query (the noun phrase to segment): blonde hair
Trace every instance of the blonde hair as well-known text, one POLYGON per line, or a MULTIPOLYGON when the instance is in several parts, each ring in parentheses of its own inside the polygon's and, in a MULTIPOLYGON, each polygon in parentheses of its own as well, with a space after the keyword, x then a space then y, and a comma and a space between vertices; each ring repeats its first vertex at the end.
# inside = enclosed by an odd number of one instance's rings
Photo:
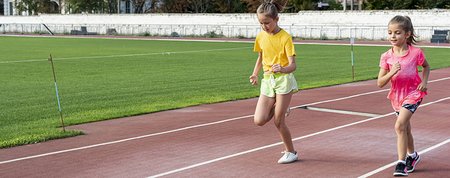
POLYGON ((257 9, 257 14, 264 14, 268 17, 270 17, 274 19, 278 17, 278 13, 282 11, 284 8, 287 2, 287 0, 280 0, 283 2, 280 2, 276 0, 263 0, 259 7, 257 9))
POLYGON ((394 17, 389 21, 389 25, 392 24, 397 24, 406 32, 410 32, 411 34, 409 38, 407 40, 407 45, 416 44, 416 38, 415 40, 416 34, 415 36, 413 25, 410 18, 411 17, 398 15, 394 17))

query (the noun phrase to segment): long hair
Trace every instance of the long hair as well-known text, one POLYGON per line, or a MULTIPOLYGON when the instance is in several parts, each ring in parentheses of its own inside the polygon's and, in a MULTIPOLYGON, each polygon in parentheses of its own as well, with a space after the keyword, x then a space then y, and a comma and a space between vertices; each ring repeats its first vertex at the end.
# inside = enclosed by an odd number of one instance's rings
POLYGON ((415 36, 413 25, 410 18, 411 17, 398 15, 394 17, 389 21, 389 24, 397 24, 406 32, 410 32, 411 34, 409 38, 407 40, 407 45, 416 44, 416 38, 415 40, 416 34, 415 36))
POLYGON ((257 8, 257 14, 265 14, 265 15, 274 19, 278 17, 278 13, 282 11, 287 3, 287 0, 263 0, 261 5, 257 8))

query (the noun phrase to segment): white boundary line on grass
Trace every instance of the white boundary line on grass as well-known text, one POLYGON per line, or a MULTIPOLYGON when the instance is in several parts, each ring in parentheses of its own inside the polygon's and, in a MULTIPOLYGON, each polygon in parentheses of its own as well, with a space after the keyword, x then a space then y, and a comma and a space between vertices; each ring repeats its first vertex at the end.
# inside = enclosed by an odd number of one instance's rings
MULTIPOLYGON (((90 37, 56 36, 55 37, 49 36, 38 36, 16 35, 0 35, 1 36, 29 37, 33 38, 75 38, 90 39, 88 38, 97 39, 113 39, 134 40, 138 40, 161 41, 181 41, 204 42, 221 42, 248 43, 254 43, 253 41, 225 40, 216 40, 182 39, 156 39, 134 38, 112 38, 90 37)), ((59 58, 55 58, 52 60, 80 59, 95 59, 102 58, 125 57, 139 56, 154 55, 164 55, 188 53, 201 52, 219 51, 241 49, 246 49, 254 47, 245 47, 241 48, 230 48, 207 50, 188 51, 180 52, 158 52, 154 53, 132 54, 115 55, 101 56, 92 56, 59 58)), ((294 42, 294 44, 302 44, 321 45, 344 46, 348 46, 351 44, 345 43, 337 43, 303 42, 294 42)), ((6 61, 0 62, 0 64, 18 63, 33 62, 47 61, 47 59, 29 59, 31 60, 10 61, 6 61)), ((354 44, 354 46, 382 46, 389 47, 392 45, 386 44, 354 44)), ((433 48, 450 48, 450 46, 420 46, 418 47, 433 48)))
MULTIPOLYGON (((58 151, 29 156, 8 160, 0 161, 0 165, 3 164, 36 158, 53 155, 70 152, 81 150, 98 147, 102 146, 115 144, 139 139, 150 137, 166 134, 187 130, 202 127, 233 121, 251 117, 254 115, 248 115, 244 116, 227 119, 214 122, 207 123, 189 126, 176 129, 162 132, 155 133, 124 139, 113 141, 107 142, 91 145, 58 151)), ((390 90, 388 89, 384 89, 382 90, 372 91, 344 97, 333 99, 320 101, 291 107, 291 109, 300 108, 305 106, 309 106, 314 105, 325 103, 337 101, 348 99, 361 96, 373 94, 390 90)), ((438 80, 429 81, 429 83, 446 80, 450 79, 450 76, 445 78, 437 79, 438 80)))
MULTIPOLYGON (((319 43, 311 42, 303 42, 299 41, 301 42, 294 42, 294 44, 304 44, 321 45, 333 45, 340 46, 338 45, 346 46, 350 46, 349 42, 347 43, 323 43, 317 42, 319 43)), ((376 44, 362 43, 360 44, 356 43, 352 45, 357 46, 366 46, 371 47, 369 46, 387 47, 392 47, 392 45, 389 45, 388 42, 385 44, 376 44)), ((417 47, 422 48, 450 48, 450 46, 439 46, 417 45, 417 47)))
MULTIPOLYGON (((364 178, 372 176, 393 166, 397 164, 397 161, 390 163, 375 170, 360 176, 357 178, 364 178)), ((423 150, 418 152, 418 154, 424 154, 428 152, 444 145, 450 143, 450 138, 446 140, 437 144, 427 148, 423 150)))
MULTIPOLYGON (((254 47, 242 47, 240 48, 226 48, 216 49, 202 50, 182 51, 172 52, 174 51, 160 52, 151 53, 131 54, 110 55, 100 56, 89 56, 73 57, 57 58, 53 58, 54 61, 62 60, 75 59, 94 59, 105 58, 126 57, 141 56, 162 55, 181 54, 192 53, 203 52, 222 51, 235 50, 252 48, 254 47)), ((32 59, 28 60, 10 61, 6 61, 0 62, 0 64, 21 63, 31 62, 35 62, 48 61, 48 59, 32 59)))
MULTIPOLYGON (((233 40, 231 37, 230 40, 216 39, 201 39, 179 38, 143 38, 145 37, 140 38, 136 38, 118 37, 120 38, 108 37, 82 36, 46 36, 24 35, 8 35, 10 34, 4 35, 4 34, 0 36, 22 37, 39 38, 69 38, 73 39, 77 38, 86 39, 101 39, 124 40, 137 40, 160 41, 180 41, 203 42, 221 42, 244 43, 254 43, 254 39, 244 40, 233 40)), ((303 40, 299 41, 294 41, 294 44, 302 44, 325 45, 336 45, 351 46, 350 42, 346 43, 341 43, 348 41, 344 40, 341 42, 329 42, 321 43, 319 39, 318 42, 303 42, 303 40)), ((360 43, 356 43, 352 45, 356 46, 379 46, 392 47, 387 40, 385 44, 380 44, 360 43)), ((418 45, 418 47, 433 48, 450 48, 450 46, 442 46, 418 45)))
MULTIPOLYGON (((151 178, 166 176, 172 174, 198 167, 208 164, 220 161, 231 158, 250 153, 276 146, 281 145, 284 143, 282 142, 279 142, 259 147, 245 151, 214 159, 213 159, 199 163, 184 167, 165 172, 156 175, 148 176, 151 178)), ((329 132, 344 128, 359 124, 386 117, 387 116, 395 114, 392 112, 387 114, 386 114, 355 122, 324 130, 303 136, 292 139, 292 141, 296 141, 304 139, 329 132)), ((432 102, 429 102, 418 107, 423 107, 440 102, 446 100, 450 99, 450 97, 446 97, 432 102)))

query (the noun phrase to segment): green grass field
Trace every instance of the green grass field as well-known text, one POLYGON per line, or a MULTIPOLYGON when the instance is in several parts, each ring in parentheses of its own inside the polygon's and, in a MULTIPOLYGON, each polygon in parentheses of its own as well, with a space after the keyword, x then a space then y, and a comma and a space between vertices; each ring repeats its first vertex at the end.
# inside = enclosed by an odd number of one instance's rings
MULTIPOLYGON (((79 131, 69 131, 65 132, 61 130, 51 66, 47 58, 51 52, 54 61, 62 107, 66 125, 71 125, 160 111, 195 105, 256 97, 259 93, 259 88, 249 85, 248 77, 252 72, 257 55, 251 51, 254 43, 171 41, 111 39, 40 38, 18 37, 4 37, 0 38, 0 108, 0 148, 15 146, 83 134, 79 131)), ((295 74, 301 88, 306 89, 352 82, 350 51, 350 46, 312 45, 296 45, 298 69, 295 74)), ((356 80, 374 79, 378 73, 379 55, 389 47, 369 47, 355 46, 355 61, 356 80)), ((424 48, 425 53, 432 68, 441 68, 450 66, 450 49, 424 48)))

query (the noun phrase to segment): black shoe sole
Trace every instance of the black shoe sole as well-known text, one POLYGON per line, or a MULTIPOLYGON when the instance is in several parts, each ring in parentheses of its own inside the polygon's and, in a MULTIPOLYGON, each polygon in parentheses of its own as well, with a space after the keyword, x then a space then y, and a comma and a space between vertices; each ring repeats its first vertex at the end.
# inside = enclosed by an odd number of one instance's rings
POLYGON ((400 176, 408 176, 408 174, 406 173, 394 173, 393 175, 397 177, 400 176))

